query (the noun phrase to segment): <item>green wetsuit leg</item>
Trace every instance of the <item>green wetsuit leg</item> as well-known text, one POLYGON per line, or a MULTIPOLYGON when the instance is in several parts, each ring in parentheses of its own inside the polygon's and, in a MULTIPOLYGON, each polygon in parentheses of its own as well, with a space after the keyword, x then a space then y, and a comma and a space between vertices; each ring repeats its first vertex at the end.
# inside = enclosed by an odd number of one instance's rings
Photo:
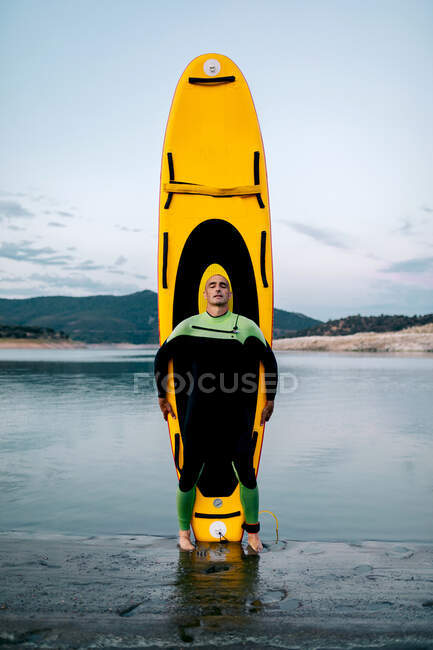
POLYGON ((245 523, 250 524, 256 524, 259 520, 258 516, 259 512, 259 493, 257 485, 253 488, 249 488, 243 485, 239 478, 239 475, 233 462, 232 464, 233 468, 237 478, 238 478, 240 489, 240 498, 244 511, 245 519, 245 523))
POLYGON ((252 489, 245 487, 240 481, 240 499, 244 510, 245 520, 246 524, 256 524, 259 520, 258 516, 259 506, 259 495, 258 486, 252 489))
POLYGON ((194 485, 193 488, 186 492, 183 491, 178 488, 177 493, 177 510, 180 530, 190 530, 190 524, 195 500, 196 492, 196 488, 194 485))

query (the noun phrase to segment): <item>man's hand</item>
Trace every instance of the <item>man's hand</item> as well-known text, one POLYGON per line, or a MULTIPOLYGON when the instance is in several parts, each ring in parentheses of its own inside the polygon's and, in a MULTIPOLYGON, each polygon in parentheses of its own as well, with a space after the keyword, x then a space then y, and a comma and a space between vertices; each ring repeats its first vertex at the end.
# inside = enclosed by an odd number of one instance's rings
POLYGON ((267 400, 266 402, 262 412, 260 425, 261 424, 263 426, 265 422, 268 422, 273 412, 274 408, 274 401, 267 400))
POLYGON ((165 421, 169 420, 168 419, 168 415, 170 414, 176 420, 176 416, 170 403, 167 398, 160 398, 158 399, 159 403, 159 406, 162 413, 165 421))

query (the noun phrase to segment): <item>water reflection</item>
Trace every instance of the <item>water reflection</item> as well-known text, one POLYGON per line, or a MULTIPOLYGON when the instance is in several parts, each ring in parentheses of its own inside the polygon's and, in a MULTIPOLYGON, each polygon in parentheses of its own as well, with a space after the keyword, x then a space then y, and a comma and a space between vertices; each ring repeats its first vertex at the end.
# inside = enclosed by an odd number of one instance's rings
POLYGON ((175 598, 176 602, 174 618, 179 631, 181 642, 189 643, 194 640, 194 629, 199 627, 212 628, 216 631, 220 628, 235 625, 237 629, 244 629, 251 621, 251 616, 259 589, 259 556, 252 551, 245 550, 241 544, 233 543, 224 544, 200 542, 192 553, 179 552, 175 598))

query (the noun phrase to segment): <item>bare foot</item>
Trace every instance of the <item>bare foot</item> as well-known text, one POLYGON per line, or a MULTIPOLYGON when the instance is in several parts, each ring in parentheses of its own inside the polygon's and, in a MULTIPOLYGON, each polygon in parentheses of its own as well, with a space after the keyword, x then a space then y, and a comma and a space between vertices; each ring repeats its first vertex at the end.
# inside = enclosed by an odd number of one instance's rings
POLYGON ((248 543, 251 548, 258 553, 262 551, 263 550, 263 546, 258 533, 248 533, 248 543))
POLYGON ((195 549, 195 547, 192 543, 190 537, 190 531, 183 530, 179 530, 179 546, 181 550, 187 551, 191 551, 195 549))

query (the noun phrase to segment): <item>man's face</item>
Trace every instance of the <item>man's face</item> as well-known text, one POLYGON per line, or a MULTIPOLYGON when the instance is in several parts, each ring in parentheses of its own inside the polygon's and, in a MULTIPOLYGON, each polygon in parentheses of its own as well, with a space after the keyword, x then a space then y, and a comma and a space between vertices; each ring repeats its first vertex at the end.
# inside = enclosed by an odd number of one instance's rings
POLYGON ((226 278, 220 275, 215 275, 210 277, 206 283, 204 295, 209 305, 227 306, 232 294, 229 288, 229 284, 226 278))

